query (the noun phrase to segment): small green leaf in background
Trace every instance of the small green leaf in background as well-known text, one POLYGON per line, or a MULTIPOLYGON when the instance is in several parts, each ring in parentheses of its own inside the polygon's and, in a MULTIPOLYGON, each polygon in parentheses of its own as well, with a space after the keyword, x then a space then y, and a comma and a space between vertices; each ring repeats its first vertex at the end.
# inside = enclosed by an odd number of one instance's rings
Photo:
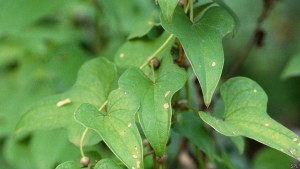
POLYGON ((145 20, 145 19, 142 20, 135 25, 132 29, 132 31, 129 36, 128 39, 139 38, 145 36, 153 27, 155 23, 155 16, 158 15, 154 13, 153 15, 152 13, 152 16, 145 20))
MULTIPOLYGON (((135 67, 140 67, 163 43, 167 40, 170 35, 170 34, 165 32, 159 37, 153 40, 154 39, 149 39, 145 38, 141 39, 133 39, 128 41, 120 47, 120 48, 116 53, 115 58, 115 62, 117 66, 122 68, 135 67)), ((172 43, 168 43, 171 45, 169 45, 162 51, 159 53, 161 54, 156 57, 159 59, 163 56, 164 52, 169 51, 170 48, 172 43)))
POLYGON ((94 169, 121 169, 123 168, 119 166, 115 161, 116 160, 110 159, 104 159, 100 160, 95 166, 94 169))
POLYGON ((41 1, 35 0, 16 0, 12 1, 0 0, 0 21, 1 25, 0 30, 0 36, 4 33, 8 32, 9 31, 14 31, 18 29, 22 28, 45 16, 50 14, 50 13, 55 11, 64 6, 68 3, 72 1, 68 0, 45 0, 41 1))
POLYGON ((162 14, 167 21, 170 22, 172 21, 174 11, 178 3, 178 0, 158 0, 159 5, 161 9, 162 14))
POLYGON ((262 88, 255 82, 250 79, 243 77, 237 77, 229 80, 221 86, 221 95, 225 105, 225 111, 223 119, 217 118, 204 112, 200 112, 199 114, 202 119, 220 133, 229 136, 243 136, 251 138, 255 140, 287 154, 296 159, 300 160, 300 138, 294 133, 274 120, 266 113, 267 103, 267 96, 262 88))
POLYGON ((65 162, 57 166, 55 169, 81 169, 79 161, 78 163, 77 163, 73 161, 68 161, 66 162, 65 162))
POLYGON ((222 45, 222 38, 231 31, 234 29, 235 23, 231 15, 222 8, 218 7, 212 7, 207 10, 204 15, 200 21, 196 23, 192 23, 181 8, 177 7, 174 13, 173 20, 170 24, 162 14, 161 17, 161 23, 164 29, 165 29, 169 32, 174 34, 179 40, 181 42, 185 52, 186 56, 190 62, 193 69, 200 83, 202 89, 205 105, 209 106, 215 89, 216 89, 218 83, 222 72, 224 61, 224 55, 222 45))
POLYGON ((276 150, 268 148, 265 148, 256 153, 256 156, 254 156, 253 163, 255 169, 283 169, 296 168, 298 164, 295 163, 295 166, 293 167, 292 159, 288 156, 276 150))
POLYGON ((287 64, 281 76, 281 77, 286 79, 287 78, 298 76, 300 76, 300 53, 296 55, 290 59, 290 60, 287 64))
POLYGON ((166 55, 169 57, 164 57, 158 71, 155 71, 155 75, 148 77, 138 68, 133 68, 129 69, 121 76, 119 80, 119 84, 120 88, 132 93, 135 93, 139 98, 141 102, 141 108, 138 113, 141 126, 145 134, 151 145, 155 151, 156 155, 162 156, 166 150, 166 145, 168 141, 170 133, 171 120, 172 112, 171 99, 175 92, 182 88, 186 80, 186 74, 184 70, 179 68, 173 64, 172 60, 170 55, 166 55))
POLYGON ((202 151, 206 153, 211 160, 212 160, 215 152, 214 149, 214 142, 211 136, 205 128, 201 122, 194 113, 188 112, 181 112, 177 115, 176 120, 176 122, 173 128, 175 132, 176 132, 186 137, 202 151))
MULTIPOLYGON (((82 103, 90 103, 99 106, 105 101, 110 91, 115 87, 116 69, 114 65, 105 58, 98 58, 87 62, 80 69, 76 83, 71 89, 61 94, 44 99, 38 102, 28 109, 22 117, 17 126, 17 133, 29 132, 31 131, 45 129, 67 128, 69 132, 69 139, 75 144, 79 145, 81 135, 85 128, 79 124, 74 120, 73 113, 82 103)), ((87 134, 84 144, 88 145, 98 143, 101 139, 97 134, 92 131, 87 134)))
POLYGON ((86 103, 81 105, 75 113, 75 119, 84 126, 94 130, 101 136, 104 141, 112 151, 127 167, 132 168, 143 168, 143 150, 141 137, 137 128, 134 117, 139 108, 139 100, 134 96, 120 89, 111 92, 108 98, 107 112, 103 111, 99 112, 99 110, 93 105, 86 103))

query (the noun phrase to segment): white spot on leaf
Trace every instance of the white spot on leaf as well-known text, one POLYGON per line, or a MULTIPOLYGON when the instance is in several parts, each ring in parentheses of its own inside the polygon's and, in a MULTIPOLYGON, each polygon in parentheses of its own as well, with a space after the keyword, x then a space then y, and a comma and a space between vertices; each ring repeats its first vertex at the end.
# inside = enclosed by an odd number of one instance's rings
POLYGON ((257 93, 257 90, 255 89, 252 90, 254 91, 252 92, 257 93))
POLYGON ((120 53, 120 58, 124 58, 125 56, 125 54, 124 53, 120 53))
POLYGON ((132 167, 132 169, 135 169, 135 167, 132 167))
POLYGON ((211 65, 213 67, 217 66, 216 65, 216 62, 213 61, 211 65))
POLYGON ((149 20, 149 21, 146 22, 150 25, 154 24, 153 23, 153 22, 149 20))
POLYGON ((164 96, 167 97, 170 93, 170 91, 167 91, 164 96))
POLYGON ((298 146, 300 146, 300 143, 298 143, 298 146))
POLYGON ((269 125, 269 123, 265 123, 265 126, 268 127, 269 125))
POLYGON ((140 168, 140 161, 138 160, 137 159, 136 164, 137 168, 140 168))
POLYGON ((138 158, 138 156, 134 154, 133 157, 133 158, 137 159, 135 158, 138 158))
POLYGON ((56 106, 59 107, 61 107, 67 104, 71 103, 71 99, 69 98, 65 98, 67 99, 62 100, 58 102, 57 102, 56 106))
POLYGON ((132 125, 130 122, 128 125, 128 127, 129 129, 132 125))
POLYGON ((166 103, 163 105, 164 109, 168 109, 169 108, 169 104, 167 103, 166 103))
POLYGON ((297 140, 297 138, 294 138, 293 141, 296 142, 297 140))

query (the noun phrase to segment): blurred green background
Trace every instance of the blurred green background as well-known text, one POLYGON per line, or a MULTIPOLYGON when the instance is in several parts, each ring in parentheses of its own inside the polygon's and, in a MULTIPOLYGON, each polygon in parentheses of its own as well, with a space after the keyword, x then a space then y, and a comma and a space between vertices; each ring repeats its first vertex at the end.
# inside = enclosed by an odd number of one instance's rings
MULTIPOLYGON (((65 91, 75 82, 79 67, 86 61, 95 57, 102 56, 112 60, 117 49, 126 39, 135 23, 151 16, 154 10, 159 11, 153 0, 132 0, 128 1, 110 0, 18 0, 9 1, 0 0, 0 154, 0 168, 7 169, 49 169, 64 161, 80 157, 79 148, 69 144, 64 130, 46 131, 37 131, 28 136, 20 138, 15 137, 15 126, 22 114, 29 105, 44 97, 65 91)), ((282 0, 276 2, 269 16, 262 24, 265 34, 262 47, 253 47, 245 61, 234 75, 249 77, 258 82, 265 90, 269 97, 268 112, 272 117, 294 131, 299 133, 300 120, 300 77, 281 78, 282 73, 289 59, 300 53, 300 1, 290 0, 282 0)), ((231 0, 225 2, 234 11, 240 20, 240 24, 234 37, 228 36, 224 39, 225 63, 223 75, 227 75, 238 58, 244 51, 253 33, 255 25, 263 6, 263 0, 231 0)), ((249 168, 257 166, 265 166, 265 169, 272 168, 291 168, 290 158, 274 150, 267 149, 254 141, 247 140, 246 155, 232 154, 230 157, 236 168, 249 168), (271 160, 273 165, 267 166, 271 160)), ((197 0, 202 3, 209 2, 208 0, 197 0)))

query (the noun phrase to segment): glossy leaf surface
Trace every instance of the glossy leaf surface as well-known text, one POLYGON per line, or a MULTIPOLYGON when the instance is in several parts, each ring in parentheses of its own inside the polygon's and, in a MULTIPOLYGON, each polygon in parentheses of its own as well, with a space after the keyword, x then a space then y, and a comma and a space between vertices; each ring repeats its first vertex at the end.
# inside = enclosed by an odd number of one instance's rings
POLYGON ((237 77, 229 80, 221 86, 221 95, 224 101, 225 107, 225 111, 223 119, 213 117, 207 113, 201 112, 199 114, 202 119, 220 133, 227 136, 245 136, 253 139, 289 155, 299 160, 300 158, 300 138, 294 133, 271 118, 266 112, 267 104, 267 96, 262 88, 255 82, 247 78, 241 77, 237 77))
MULTIPOLYGON (((38 102, 26 111, 24 115, 19 122, 17 128, 17 133, 29 131, 45 129, 66 128, 69 130, 69 139, 74 143, 79 145, 80 137, 85 128, 79 124, 74 120, 73 115, 74 111, 83 103, 90 103, 99 106, 106 100, 108 94, 115 85, 116 69, 114 65, 104 58, 98 58, 93 60, 92 60, 83 65, 79 72, 77 81, 71 89, 61 94, 47 98, 38 102)), ((100 139, 95 132, 89 132, 85 141, 85 144, 94 144, 100 141, 100 139)))
POLYGON ((223 9, 219 7, 212 7, 207 10, 204 15, 200 21, 196 23, 192 23, 181 8, 177 7, 174 13, 173 20, 170 24, 162 15, 161 18, 161 23, 164 28, 171 33, 175 34, 181 43, 184 49, 186 56, 190 62, 193 69, 200 83, 202 89, 205 105, 209 106, 215 89, 216 89, 218 83, 222 72, 224 61, 224 56, 222 44, 222 38, 231 31, 233 30, 235 23, 233 19, 230 14, 223 9))
POLYGON ((186 79, 186 75, 184 71, 173 64, 171 57, 165 57, 162 62, 158 70, 153 74, 146 76, 141 70, 136 68, 132 68, 128 70, 120 77, 119 82, 119 86, 126 91, 136 94, 139 98, 141 102, 141 108, 138 113, 141 126, 148 140, 158 156, 162 156, 166 149, 166 145, 168 141, 170 133, 171 118, 172 112, 171 103, 171 99, 174 93, 180 89, 184 84, 186 79))
POLYGON ((115 155, 129 168, 143 168, 143 153, 141 137, 135 123, 134 115, 135 115, 139 108, 139 100, 134 96, 119 89, 112 92, 111 93, 108 98, 107 113, 103 110, 99 111, 94 105, 86 103, 81 105, 75 113, 75 118, 78 122, 87 127, 97 132, 115 155))

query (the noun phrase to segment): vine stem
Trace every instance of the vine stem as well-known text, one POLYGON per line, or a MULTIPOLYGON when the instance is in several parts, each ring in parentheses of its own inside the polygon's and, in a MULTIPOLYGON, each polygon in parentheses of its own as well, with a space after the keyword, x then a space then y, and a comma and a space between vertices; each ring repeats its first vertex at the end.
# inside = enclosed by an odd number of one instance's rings
POLYGON ((98 110, 99 112, 107 105, 108 101, 109 100, 105 100, 105 101, 100 107, 98 110))
POLYGON ((174 34, 171 34, 163 44, 150 56, 148 58, 139 68, 142 69, 147 65, 149 61, 159 54, 171 40, 173 38, 174 34))
POLYGON ((83 149, 83 145, 84 139, 88 131, 88 127, 87 129, 86 127, 81 137, 80 142, 80 152, 82 157, 86 156, 85 155, 83 149))

